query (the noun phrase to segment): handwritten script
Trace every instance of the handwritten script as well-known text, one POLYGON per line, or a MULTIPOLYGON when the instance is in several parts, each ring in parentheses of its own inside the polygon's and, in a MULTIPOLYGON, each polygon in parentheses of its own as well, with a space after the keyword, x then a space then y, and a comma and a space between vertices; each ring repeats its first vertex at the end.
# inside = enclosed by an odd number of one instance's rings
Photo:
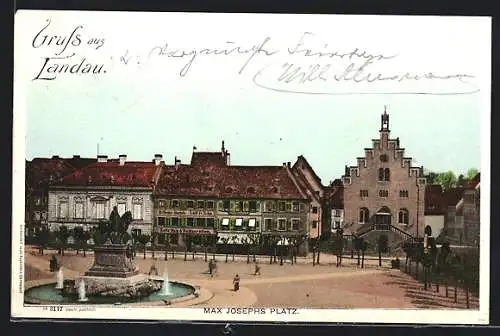
MULTIPOLYGON (((405 70, 401 55, 397 54, 372 53, 359 47, 346 51, 341 51, 326 44, 318 46, 310 41, 313 33, 305 32, 288 47, 278 47, 280 41, 274 40, 269 35, 260 39, 255 43, 243 44, 228 40, 220 47, 194 48, 190 49, 177 47, 167 42, 158 45, 154 45, 145 51, 132 51, 128 49, 117 58, 110 57, 109 60, 116 60, 121 66, 128 67, 146 64, 154 68, 163 62, 169 62, 168 69, 174 69, 174 75, 184 78, 197 71, 203 71, 204 67, 196 64, 205 62, 205 66, 211 67, 215 64, 227 67, 237 64, 236 75, 250 75, 253 84, 261 88, 278 92, 305 94, 322 94, 335 95, 358 94, 410 94, 451 95, 476 93, 480 90, 474 82, 475 75, 468 73, 441 73, 437 71, 424 71, 417 72, 405 70), (214 62, 215 58, 230 58, 232 62, 214 62)), ((89 53, 81 48, 85 46, 98 50, 105 44, 105 38, 89 36, 84 39, 84 26, 78 25, 66 34, 59 35, 47 33, 51 23, 48 19, 46 25, 33 37, 32 48, 49 48, 53 54, 42 60, 40 67, 33 80, 54 80, 61 75, 88 74, 96 76, 107 72, 105 64, 93 62, 86 57, 77 57, 77 51, 84 55, 89 53)))

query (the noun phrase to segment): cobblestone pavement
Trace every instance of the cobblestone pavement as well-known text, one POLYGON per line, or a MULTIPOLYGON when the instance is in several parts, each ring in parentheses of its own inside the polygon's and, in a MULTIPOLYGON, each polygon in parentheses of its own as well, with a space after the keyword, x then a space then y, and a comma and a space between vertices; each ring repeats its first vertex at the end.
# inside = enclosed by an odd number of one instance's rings
MULTIPOLYGON (((437 293, 434 286, 429 290, 424 290, 422 284, 398 270, 389 270, 389 260, 384 260, 382 267, 378 267, 378 260, 366 260, 364 269, 358 268, 356 259, 344 258, 342 267, 336 268, 333 256, 323 255, 319 265, 313 266, 310 260, 291 265, 290 263, 278 264, 269 265, 269 257, 260 258, 261 275, 254 275, 254 263, 247 264, 246 256, 236 257, 234 263, 230 255, 226 264, 224 255, 216 256, 218 267, 217 275, 211 279, 203 254, 196 255, 194 261, 191 254, 187 254, 187 261, 184 261, 184 254, 177 254, 173 260, 169 254, 166 262, 163 253, 156 254, 156 260, 152 259, 149 253, 144 260, 143 254, 138 253, 135 259, 136 264, 142 272, 148 272, 154 261, 161 276, 167 270, 171 281, 191 282, 206 288, 214 294, 212 299, 198 306, 227 307, 246 307, 250 306, 269 307, 350 308, 465 308, 465 294, 461 290, 457 294, 457 304, 453 300, 453 288, 449 288, 448 299, 444 287, 437 293), (236 292, 232 291, 232 278, 238 273, 241 279, 240 291, 236 292)), ((55 277, 48 269, 50 256, 55 252, 51 251, 41 257, 37 251, 27 249, 25 255, 26 270, 25 280, 35 280, 39 278, 55 277)), ((67 251, 64 256, 56 256, 64 268, 65 275, 72 276, 85 272, 93 264, 93 255, 88 253, 85 258, 81 253, 77 256, 74 251, 67 251)), ((478 309, 478 299, 470 296, 470 308, 478 309)))

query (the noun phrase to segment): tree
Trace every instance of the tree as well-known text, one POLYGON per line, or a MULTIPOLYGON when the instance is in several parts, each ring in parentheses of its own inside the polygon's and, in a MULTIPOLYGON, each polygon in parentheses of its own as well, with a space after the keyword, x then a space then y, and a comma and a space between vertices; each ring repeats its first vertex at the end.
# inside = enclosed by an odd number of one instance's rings
POLYGON ((56 236, 58 243, 59 250, 59 254, 64 255, 65 246, 70 235, 70 233, 68 229, 65 225, 61 225, 63 226, 60 226, 58 231, 56 232, 56 236))
POLYGON ((432 185, 430 184, 435 184, 437 183, 436 179, 437 181, 438 174, 434 172, 429 171, 425 176, 427 180, 427 184, 432 185))
POLYGON ((79 254, 79 250, 80 246, 83 250, 83 242, 84 236, 83 238, 84 232, 84 231, 82 227, 78 226, 73 229, 73 236, 75 240, 76 244, 76 249, 77 255, 79 254))
POLYGON ((383 253, 387 253, 388 247, 388 236, 385 234, 381 234, 380 236, 379 234, 378 245, 379 264, 379 267, 382 266, 381 258, 381 254, 383 253))
POLYGON ((143 247, 143 259, 146 259, 146 257, 147 243, 150 241, 151 237, 150 235, 145 234, 142 234, 138 235, 138 240, 143 247))
POLYGON ((51 236, 51 232, 44 225, 37 233, 36 237, 39 248, 40 254, 42 255, 44 254, 44 250, 49 242, 50 242, 51 236))
POLYGON ((470 180, 474 179, 479 172, 479 170, 475 168, 471 168, 467 171, 466 176, 466 177, 469 181, 470 180))
POLYGON ((448 172, 443 172, 438 174, 436 178, 436 182, 437 184, 441 184, 443 187, 443 189, 449 189, 455 187, 457 183, 457 178, 453 172, 454 171, 446 171, 448 172))
POLYGON ((342 257, 344 245, 344 240, 343 231, 342 229, 338 229, 335 236, 334 245, 334 252, 336 256, 336 267, 337 267, 341 266, 342 262, 342 257))

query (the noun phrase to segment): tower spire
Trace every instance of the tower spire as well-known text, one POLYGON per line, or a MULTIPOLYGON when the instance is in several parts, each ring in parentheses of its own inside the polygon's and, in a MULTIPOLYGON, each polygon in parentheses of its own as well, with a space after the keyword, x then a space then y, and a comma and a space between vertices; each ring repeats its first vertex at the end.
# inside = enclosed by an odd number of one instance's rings
POLYGON ((390 131, 389 128, 389 116, 387 113, 387 107, 388 106, 384 105, 384 112, 381 116, 381 127, 380 131, 386 131, 386 132, 390 131))

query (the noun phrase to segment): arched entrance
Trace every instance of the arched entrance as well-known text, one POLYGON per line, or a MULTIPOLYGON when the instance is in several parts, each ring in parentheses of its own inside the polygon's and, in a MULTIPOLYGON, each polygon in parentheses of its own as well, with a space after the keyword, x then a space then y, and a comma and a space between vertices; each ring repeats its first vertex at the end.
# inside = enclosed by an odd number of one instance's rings
POLYGON ((377 211, 374 217, 375 225, 377 230, 390 230, 390 226, 392 222, 392 215, 390 210, 388 207, 384 206, 377 211))

